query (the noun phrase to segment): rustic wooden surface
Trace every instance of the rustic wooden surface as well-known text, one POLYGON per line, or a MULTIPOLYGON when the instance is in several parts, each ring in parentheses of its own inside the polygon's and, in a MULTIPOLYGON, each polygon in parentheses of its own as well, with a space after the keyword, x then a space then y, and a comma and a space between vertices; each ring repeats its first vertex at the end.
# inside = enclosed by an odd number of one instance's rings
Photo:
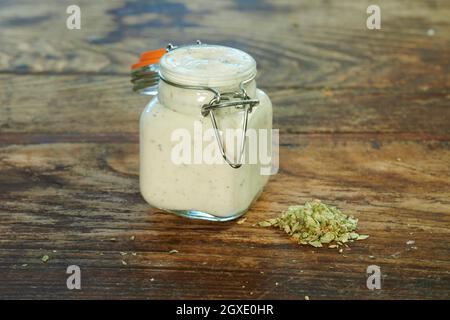
POLYGON ((382 31, 366 30, 366 8, 373 1, 199 1, 159 3, 148 1, 78 1, 82 11, 82 30, 65 29, 66 8, 73 1, 0 0, 0 298, 110 298, 119 299, 239 298, 310 299, 352 298, 359 299, 450 298, 450 23, 449 1, 376 1, 382 11, 382 31), (259 201, 249 210, 245 224, 192 221, 150 209, 140 196, 138 186, 138 118, 148 98, 131 93, 128 70, 140 52, 172 42, 180 45, 197 40, 239 47, 255 56, 259 66, 259 86, 266 90, 274 102, 274 127, 280 129, 280 173, 272 178, 259 201), (276 216, 289 206, 316 198, 335 205, 360 219, 360 231, 371 236, 339 254, 336 250, 297 246, 277 230, 252 227, 254 222, 276 216), (69 291, 66 287, 66 268, 73 263, 82 268, 82 290, 69 291), (383 277, 381 290, 366 289, 367 265, 380 265, 383 277), (49 263, 44 264, 40 257, 50 255, 49 263))

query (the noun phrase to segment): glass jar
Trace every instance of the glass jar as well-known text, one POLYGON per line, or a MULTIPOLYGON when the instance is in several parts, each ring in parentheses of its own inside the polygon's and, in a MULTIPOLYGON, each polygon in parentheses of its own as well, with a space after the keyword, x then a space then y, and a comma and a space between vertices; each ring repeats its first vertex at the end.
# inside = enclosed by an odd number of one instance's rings
POLYGON ((221 46, 200 44, 176 48, 166 53, 162 58, 159 65, 161 79, 158 86, 158 93, 147 105, 140 118, 140 188, 142 196, 152 206, 186 217, 217 221, 225 221, 234 219, 245 213, 260 194, 269 177, 271 162, 272 105, 267 95, 255 86, 256 62, 250 55, 237 49, 221 46))

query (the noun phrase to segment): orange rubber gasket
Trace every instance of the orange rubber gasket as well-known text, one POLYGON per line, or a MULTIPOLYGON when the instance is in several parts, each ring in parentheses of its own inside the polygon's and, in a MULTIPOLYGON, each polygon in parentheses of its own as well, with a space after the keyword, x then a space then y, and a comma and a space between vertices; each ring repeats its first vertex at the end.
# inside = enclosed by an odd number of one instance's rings
POLYGON ((131 66, 131 69, 134 69, 149 65, 158 63, 162 57, 166 52, 166 48, 162 48, 154 50, 153 50, 142 53, 139 61, 131 66))

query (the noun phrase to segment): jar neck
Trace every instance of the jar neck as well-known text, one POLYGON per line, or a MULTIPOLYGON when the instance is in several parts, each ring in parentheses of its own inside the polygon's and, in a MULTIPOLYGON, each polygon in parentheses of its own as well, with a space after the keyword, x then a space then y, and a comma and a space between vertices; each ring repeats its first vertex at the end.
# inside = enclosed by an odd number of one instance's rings
MULTIPOLYGON (((158 88, 158 99, 162 105, 174 111, 191 115, 200 116, 202 106, 209 103, 214 97, 214 93, 208 90, 187 89, 174 86, 163 81, 160 81, 158 88)), ((251 99, 256 97, 256 83, 254 79, 248 83, 244 85, 244 88, 251 99)), ((233 84, 235 85, 225 87, 213 88, 222 94, 232 92, 241 92, 239 85, 240 83, 233 84)))

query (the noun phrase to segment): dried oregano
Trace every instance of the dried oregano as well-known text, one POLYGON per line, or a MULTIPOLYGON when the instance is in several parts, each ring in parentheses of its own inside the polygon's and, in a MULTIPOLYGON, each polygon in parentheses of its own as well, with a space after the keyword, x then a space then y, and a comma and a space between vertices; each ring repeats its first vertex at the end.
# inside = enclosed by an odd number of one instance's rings
POLYGON ((277 227, 284 231, 301 244, 308 244, 315 247, 321 247, 325 244, 329 244, 329 248, 338 248, 348 242, 365 239, 369 237, 368 235, 361 235, 356 232, 358 220, 350 216, 343 214, 340 210, 335 207, 326 205, 319 200, 315 200, 310 202, 306 202, 305 205, 290 206, 280 217, 260 222, 256 225, 263 227, 277 227))

